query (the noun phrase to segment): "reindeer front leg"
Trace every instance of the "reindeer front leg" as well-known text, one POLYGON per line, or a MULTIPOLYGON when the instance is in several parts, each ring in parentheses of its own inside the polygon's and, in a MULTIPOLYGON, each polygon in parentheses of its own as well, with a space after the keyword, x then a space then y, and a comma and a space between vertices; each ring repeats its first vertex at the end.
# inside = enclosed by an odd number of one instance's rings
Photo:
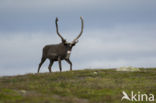
POLYGON ((58 61, 60 70, 61 73, 62 70, 61 59, 62 58, 58 57, 58 61))
POLYGON ((70 71, 72 71, 72 61, 71 63, 70 59, 65 59, 65 60, 69 65, 70 63, 70 71))

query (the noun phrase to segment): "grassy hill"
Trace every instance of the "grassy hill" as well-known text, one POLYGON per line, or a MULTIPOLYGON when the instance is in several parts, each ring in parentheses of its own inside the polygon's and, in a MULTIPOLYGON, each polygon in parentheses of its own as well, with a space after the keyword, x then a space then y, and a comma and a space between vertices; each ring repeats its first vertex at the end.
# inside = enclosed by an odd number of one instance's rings
MULTIPOLYGON (((155 95, 156 97, 156 68, 151 69, 149 68, 147 69, 143 69, 142 68, 140 72, 121 72, 111 69, 107 70, 103 69, 97 70, 84 70, 61 72, 48 73, 34 74, 29 74, 16 76, 0 77, 0 103, 121 103, 122 92, 123 90, 129 93, 132 91, 138 93, 138 91, 149 94, 151 93, 155 95)), ((122 101, 124 103, 131 103, 126 100, 122 101)), ((156 103, 156 99, 155 97, 155 101, 156 103)))

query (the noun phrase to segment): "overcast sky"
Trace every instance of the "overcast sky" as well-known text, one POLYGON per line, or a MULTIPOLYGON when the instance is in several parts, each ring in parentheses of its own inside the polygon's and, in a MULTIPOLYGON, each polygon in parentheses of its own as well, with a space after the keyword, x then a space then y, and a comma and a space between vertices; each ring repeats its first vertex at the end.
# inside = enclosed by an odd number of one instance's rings
MULTIPOLYGON (((58 22, 60 31, 63 37, 67 39, 68 41, 72 41, 79 33, 81 27, 80 16, 82 16, 84 20, 84 31, 82 36, 80 37, 79 42, 73 49, 71 57, 73 64, 73 70, 83 69, 88 68, 115 68, 123 66, 148 67, 156 67, 156 45, 156 0, 0 0, 0 75, 14 75, 28 73, 33 73, 37 72, 37 68, 40 61, 43 47, 48 44, 56 44, 60 42, 60 38, 57 36, 55 28, 55 18, 58 17, 60 22, 58 22)), ((41 68, 41 72, 48 72, 47 68, 49 63, 48 59, 41 68)), ((63 70, 69 70, 69 65, 64 61, 62 62, 63 70)), ((55 62, 52 68, 53 71, 59 71, 58 64, 59 63, 55 62)))

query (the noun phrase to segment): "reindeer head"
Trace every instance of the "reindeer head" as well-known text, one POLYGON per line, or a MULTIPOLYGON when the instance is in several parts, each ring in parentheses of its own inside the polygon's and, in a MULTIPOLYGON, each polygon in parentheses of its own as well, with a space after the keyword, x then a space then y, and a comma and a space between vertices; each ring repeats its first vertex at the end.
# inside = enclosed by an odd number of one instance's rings
POLYGON ((61 39, 63 44, 64 44, 65 47, 66 45, 67 50, 71 51, 72 47, 75 46, 76 43, 78 43, 78 40, 81 35, 82 35, 83 29, 83 21, 82 17, 80 17, 81 21, 81 31, 77 37, 71 42, 67 42, 66 39, 64 39, 61 35, 58 30, 58 26, 57 21, 58 23, 58 19, 57 16, 55 21, 56 27, 56 31, 58 35, 61 39))

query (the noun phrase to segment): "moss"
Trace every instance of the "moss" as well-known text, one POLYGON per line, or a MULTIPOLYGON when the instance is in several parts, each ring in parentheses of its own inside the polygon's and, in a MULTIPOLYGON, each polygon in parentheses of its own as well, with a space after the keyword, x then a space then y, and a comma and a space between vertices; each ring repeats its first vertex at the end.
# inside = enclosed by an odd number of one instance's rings
MULTIPOLYGON (((111 103, 120 103, 121 101, 122 93, 121 93, 124 89, 129 94, 132 90, 137 92, 138 91, 145 93, 151 93, 155 95, 156 95, 156 68, 149 69, 141 68, 140 67, 139 72, 123 72, 117 71, 114 69, 110 69, 88 70, 90 69, 85 70, 69 71, 60 73, 58 72, 49 73, 33 74, 29 74, 16 76, 4 77, 0 77, 0 103, 70 103, 68 102, 75 103, 106 103, 104 102, 111 103)), ((123 102, 128 103, 128 100, 123 102)))

